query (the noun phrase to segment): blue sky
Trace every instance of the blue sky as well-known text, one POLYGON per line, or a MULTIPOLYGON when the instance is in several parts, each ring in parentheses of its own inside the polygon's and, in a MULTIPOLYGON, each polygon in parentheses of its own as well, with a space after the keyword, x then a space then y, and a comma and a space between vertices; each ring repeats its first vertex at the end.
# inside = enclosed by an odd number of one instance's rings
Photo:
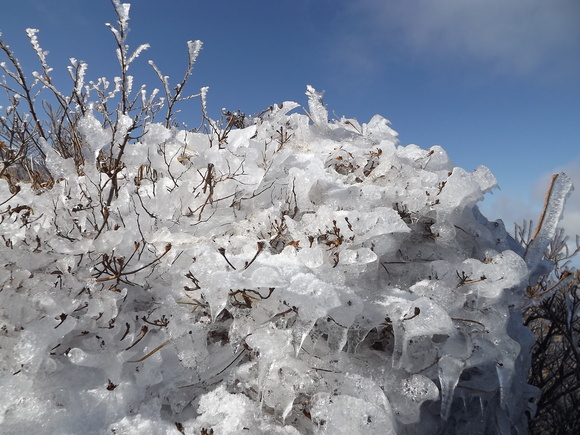
MULTIPOLYGON (((307 84, 326 91, 325 102, 331 112, 367 122, 376 112, 390 119, 403 145, 414 143, 424 148, 441 144, 456 164, 470 171, 482 164, 492 169, 502 189, 488 197, 481 208, 492 218, 502 217, 509 228, 514 220, 536 217, 551 172, 564 170, 576 180, 577 189, 568 203, 565 222, 569 233, 580 233, 580 2, 576 0, 356 0, 275 0, 220 1, 172 0, 156 1, 136 0, 132 3, 129 43, 133 48, 144 42, 152 45, 131 67, 138 82, 158 86, 147 60, 151 59, 176 82, 182 78, 187 59, 186 40, 199 39, 205 43, 189 85, 193 94, 202 86, 210 86, 209 101, 210 114, 216 116, 221 107, 253 114, 285 99, 305 103, 304 91, 307 84)), ((38 68, 25 35, 26 27, 38 28, 40 45, 49 52, 48 61, 54 69, 53 75, 68 89, 66 67, 71 56, 89 63, 88 78, 116 75, 113 37, 103 23, 116 21, 110 0, 19 0, 5 3, 0 18, 2 35, 29 72, 38 68)), ((192 114, 191 126, 198 124, 198 101, 182 107, 185 116, 192 114)))

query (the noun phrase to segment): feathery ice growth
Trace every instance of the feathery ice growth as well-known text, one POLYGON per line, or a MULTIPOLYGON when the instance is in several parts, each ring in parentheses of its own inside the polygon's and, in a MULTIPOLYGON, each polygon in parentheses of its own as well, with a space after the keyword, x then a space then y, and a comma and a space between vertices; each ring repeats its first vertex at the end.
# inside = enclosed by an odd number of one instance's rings
MULTIPOLYGON (((476 205, 497 183, 492 173, 482 165, 472 172, 454 166, 441 147, 400 146, 387 120, 378 115, 362 125, 352 118, 330 121, 320 93, 309 86, 307 114, 293 101, 273 106, 259 117, 241 119, 236 128, 195 132, 151 122, 137 141, 126 146, 114 192, 102 156, 125 137, 132 120, 120 117, 114 129, 87 112, 80 125, 89 152, 81 175, 71 159, 64 159, 48 146, 45 159, 56 184, 40 195, 24 183, 16 193, 0 182, 2 250, 0 276, 0 425, 3 433, 180 433, 265 434, 525 433, 534 389, 526 384, 533 334, 520 323, 525 287, 543 265, 536 254, 546 247, 535 246, 526 263, 523 250, 507 233, 501 222, 488 222, 476 205)), ((563 174, 549 225, 557 223, 561 204, 571 187, 563 174)))

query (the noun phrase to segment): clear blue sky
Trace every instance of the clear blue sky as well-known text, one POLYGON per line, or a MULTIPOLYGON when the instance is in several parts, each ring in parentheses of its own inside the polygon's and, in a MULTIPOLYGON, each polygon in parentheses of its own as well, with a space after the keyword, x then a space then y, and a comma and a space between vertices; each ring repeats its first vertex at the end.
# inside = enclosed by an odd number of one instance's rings
MULTIPOLYGON (((210 86, 209 100, 210 114, 216 115, 221 107, 253 114, 286 99, 306 103, 304 93, 307 83, 326 91, 325 101, 331 112, 367 122, 376 112, 390 119, 403 145, 415 143, 424 148, 441 144, 457 165, 471 171, 482 163, 494 172, 502 190, 487 198, 483 207, 491 217, 503 217, 507 224, 525 217, 533 217, 541 202, 547 175, 562 168, 576 178, 577 189, 568 208, 568 220, 580 221, 580 11, 579 0, 355 0, 219 0, 172 0, 156 1, 136 0, 132 1, 129 43, 133 48, 144 42, 152 45, 133 65, 131 72, 138 82, 158 86, 147 60, 152 59, 175 83, 182 78, 187 58, 186 40, 200 39, 205 43, 189 85, 192 94, 203 86, 210 86)), ((116 21, 110 0, 16 0, 4 2, 0 19, 0 32, 29 72, 37 68, 24 28, 38 28, 40 44, 49 52, 48 61, 54 69, 53 75, 66 83, 69 56, 89 62, 88 79, 116 75, 113 37, 103 23, 116 21)), ((198 101, 182 108, 197 115, 198 101)), ((580 224, 568 223, 569 230, 580 233, 580 224)), ((198 119, 193 117, 190 125, 197 125, 198 119)))

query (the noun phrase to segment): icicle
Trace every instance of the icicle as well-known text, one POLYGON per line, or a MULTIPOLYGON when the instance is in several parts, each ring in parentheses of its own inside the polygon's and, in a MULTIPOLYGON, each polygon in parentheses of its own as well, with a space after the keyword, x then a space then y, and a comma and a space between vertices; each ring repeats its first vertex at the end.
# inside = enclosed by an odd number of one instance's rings
POLYGON ((353 354, 357 351, 360 344, 362 343, 369 333, 371 329, 367 327, 363 328, 362 325, 356 323, 348 329, 347 338, 347 351, 349 354, 353 354))
POLYGON ((496 366, 496 370, 498 378, 500 391, 500 404, 503 409, 506 409, 508 391, 510 387, 512 381, 514 370, 513 361, 509 359, 501 362, 498 362, 496 366))
POLYGON ((294 348, 295 356, 298 356, 304 341, 309 334, 315 324, 315 320, 304 320, 297 318, 292 328, 292 344, 294 348))
POLYGON ((452 357, 446 356, 440 357, 439 364, 438 375, 441 386, 441 409, 440 414, 442 419, 447 420, 451 411, 451 406, 453 401, 454 391, 464 367, 464 362, 452 357))
POLYGON ((508 417, 505 413, 497 412, 495 413, 496 425, 496 429, 495 433, 497 433, 500 435, 510 435, 513 433, 512 430, 511 423, 508 417))
POLYGON ((347 343, 347 339, 348 329, 338 324, 331 318, 327 318, 325 322, 321 322, 324 326, 323 330, 328 336, 327 343, 331 354, 335 354, 341 351, 347 343))
POLYGON ((524 258, 532 274, 539 264, 547 247, 556 234, 556 228, 563 212, 566 198, 573 188, 571 179, 563 173, 553 175, 551 184, 546 197, 544 208, 534 235, 532 240, 527 248, 524 258))

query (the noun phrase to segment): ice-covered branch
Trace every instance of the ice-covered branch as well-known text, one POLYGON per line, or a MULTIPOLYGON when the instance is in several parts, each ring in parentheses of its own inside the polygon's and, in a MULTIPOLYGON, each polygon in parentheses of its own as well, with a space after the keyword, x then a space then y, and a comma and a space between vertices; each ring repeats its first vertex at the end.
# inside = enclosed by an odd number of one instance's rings
POLYGON ((534 273, 550 243, 556 234, 557 226, 563 213, 566 199, 573 187, 571 178, 563 173, 552 175, 551 183, 547 192, 543 209, 541 216, 531 240, 526 250, 524 258, 528 266, 530 273, 534 273))

